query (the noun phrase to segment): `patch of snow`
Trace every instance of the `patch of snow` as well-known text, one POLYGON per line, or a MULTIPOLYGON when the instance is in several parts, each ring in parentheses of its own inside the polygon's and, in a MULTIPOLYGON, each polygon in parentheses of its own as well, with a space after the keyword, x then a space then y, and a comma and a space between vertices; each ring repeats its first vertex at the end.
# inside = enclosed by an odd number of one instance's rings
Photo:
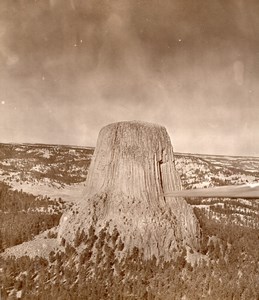
POLYGON ((43 154, 42 157, 46 158, 50 158, 51 157, 50 152, 49 150, 43 150, 43 154))
POLYGON ((77 202, 81 200, 84 196, 85 184, 85 182, 80 183, 71 185, 65 185, 61 188, 60 186, 46 185, 51 182, 47 179, 46 181, 40 184, 35 185, 24 183, 24 181, 21 185, 20 182, 12 182, 12 188, 14 189, 21 190, 21 188, 24 192, 32 194, 36 196, 47 196, 51 198, 52 199, 56 199, 60 198, 65 201, 70 202, 77 202))
MULTIPOLYGON (((48 258, 49 253, 53 250, 56 250, 62 248, 59 244, 57 239, 53 238, 47 238, 47 233, 50 231, 48 230, 36 236, 33 240, 8 248, 0 255, 4 257, 4 258, 12 256, 19 257, 21 257, 27 255, 31 258, 32 258, 38 255, 39 256, 43 257, 48 258)), ((53 231, 53 228, 50 230, 53 231)))
POLYGON ((196 205, 192 205, 192 207, 202 208, 209 209, 211 205, 206 205, 200 204, 202 205, 197 204, 196 205))
POLYGON ((6 161, 1 161, 1 164, 7 166, 11 166, 11 162, 8 160, 4 160, 6 161))

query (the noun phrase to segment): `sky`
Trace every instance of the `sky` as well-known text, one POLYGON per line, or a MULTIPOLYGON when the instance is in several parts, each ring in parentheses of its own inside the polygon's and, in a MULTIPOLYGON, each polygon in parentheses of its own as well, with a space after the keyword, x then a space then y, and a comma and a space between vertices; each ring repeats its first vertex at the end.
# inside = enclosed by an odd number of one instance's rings
POLYGON ((194 0, 9 0, 0 0, 0 142, 67 144, 85 146, 95 146, 98 133, 103 126, 113 122, 129 120, 140 120, 164 125, 168 131, 175 151, 180 152, 233 155, 246 155, 259 156, 259 17, 259 2, 255 0, 194 0))

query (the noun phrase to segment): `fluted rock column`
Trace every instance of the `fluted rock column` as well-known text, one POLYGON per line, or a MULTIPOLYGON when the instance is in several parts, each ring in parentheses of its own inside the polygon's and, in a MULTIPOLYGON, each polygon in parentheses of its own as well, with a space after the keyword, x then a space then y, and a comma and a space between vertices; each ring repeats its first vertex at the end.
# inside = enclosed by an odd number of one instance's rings
POLYGON ((174 163, 173 150, 170 139, 164 127, 154 124, 132 121, 134 122, 121 122, 108 125, 101 130, 99 136, 88 174, 84 199, 79 205, 77 214, 70 213, 62 217, 60 227, 59 236, 72 240, 76 231, 79 227, 88 229, 92 224, 98 231, 108 223, 111 231, 116 227, 124 241, 126 250, 135 247, 143 249, 145 257, 162 256, 168 259, 172 256, 174 251, 185 245, 198 248, 199 226, 192 209, 183 198, 164 197, 164 193, 181 189, 181 184, 174 163))

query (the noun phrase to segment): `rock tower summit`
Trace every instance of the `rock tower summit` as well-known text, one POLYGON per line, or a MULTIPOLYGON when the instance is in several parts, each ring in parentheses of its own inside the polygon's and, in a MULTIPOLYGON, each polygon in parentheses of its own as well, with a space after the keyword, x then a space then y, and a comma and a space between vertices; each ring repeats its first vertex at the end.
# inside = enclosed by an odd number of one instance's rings
POLYGON ((174 252, 187 245, 194 248, 198 247, 199 233, 199 225, 192 209, 182 197, 164 197, 164 193, 168 193, 172 191, 181 189, 181 183, 175 167, 173 150, 169 136, 165 128, 159 125, 143 122, 134 121, 114 123, 106 126, 100 131, 96 147, 87 177, 85 194, 82 200, 78 205, 76 214, 71 211, 62 217, 60 225, 59 236, 71 241, 79 227, 87 231, 91 225, 98 231, 108 225, 108 230, 112 232, 116 227, 125 245, 125 249, 131 250, 134 246, 143 249, 145 257, 160 256, 169 259, 174 252))

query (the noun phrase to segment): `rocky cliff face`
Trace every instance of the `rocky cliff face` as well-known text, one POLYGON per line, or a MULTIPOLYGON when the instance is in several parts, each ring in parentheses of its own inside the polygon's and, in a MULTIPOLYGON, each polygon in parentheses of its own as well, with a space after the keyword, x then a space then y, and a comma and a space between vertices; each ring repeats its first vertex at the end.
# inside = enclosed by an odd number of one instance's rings
POLYGON ((192 209, 183 198, 165 197, 164 194, 172 191, 181 189, 181 183, 175 168, 173 150, 170 140, 165 128, 158 125, 133 121, 135 122, 121 122, 108 125, 100 131, 97 144, 89 170, 84 198, 77 208, 63 216, 60 225, 59 238, 64 237, 67 241, 72 241, 78 228, 87 230, 92 224, 97 232, 106 226, 111 233, 116 227, 124 243, 126 249, 130 250, 135 246, 143 250, 145 257, 162 256, 166 259, 171 258, 174 252, 186 245, 197 248, 199 237, 199 226, 192 209))

